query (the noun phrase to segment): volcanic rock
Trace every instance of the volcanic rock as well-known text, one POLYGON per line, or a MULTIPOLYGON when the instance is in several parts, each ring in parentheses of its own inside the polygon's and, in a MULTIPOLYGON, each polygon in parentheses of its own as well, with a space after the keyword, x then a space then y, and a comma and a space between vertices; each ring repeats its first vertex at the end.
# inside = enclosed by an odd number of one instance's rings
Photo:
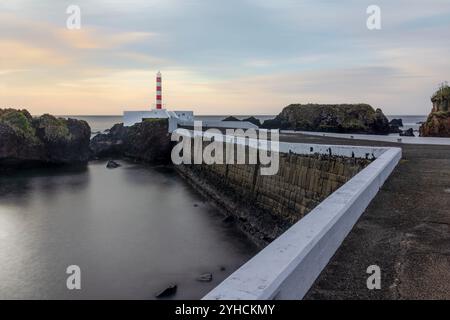
POLYGON ((433 106, 432 110, 427 119, 426 122, 421 125, 420 130, 420 136, 427 137, 450 137, 450 87, 447 85, 443 85, 432 97, 431 99, 433 106))
POLYGON ((410 128, 406 130, 399 133, 401 134, 398 135, 403 136, 407 136, 412 137, 416 136, 414 134, 414 132, 412 128, 410 128))
POLYGON ((57 118, 49 114, 45 114, 39 117, 32 117, 27 110, 7 109, 0 109, 0 165, 4 168, 30 166, 72 164, 86 163, 89 158, 89 150, 90 128, 86 121, 81 120, 57 118))
POLYGON ((167 119, 147 119, 142 122, 129 127, 122 126, 124 124, 116 124, 110 129, 108 133, 100 134, 92 138, 90 144, 91 158, 126 157, 149 163, 169 163, 171 151, 171 142, 170 135, 168 131, 168 123, 167 119))
POLYGON ((243 121, 249 122, 259 127, 261 127, 261 123, 260 120, 252 116, 252 117, 247 118, 242 120, 243 121))
POLYGON ((274 128, 292 130, 328 132, 347 133, 380 134, 388 134, 390 130, 388 120, 380 109, 374 110, 370 105, 364 104, 350 104, 330 105, 308 104, 304 105, 300 104, 293 104, 284 108, 280 114, 274 120, 266 120, 263 124, 262 128, 272 129, 274 128))
POLYGON ((109 160, 106 166, 107 168, 112 169, 120 167, 121 165, 113 160, 109 160))

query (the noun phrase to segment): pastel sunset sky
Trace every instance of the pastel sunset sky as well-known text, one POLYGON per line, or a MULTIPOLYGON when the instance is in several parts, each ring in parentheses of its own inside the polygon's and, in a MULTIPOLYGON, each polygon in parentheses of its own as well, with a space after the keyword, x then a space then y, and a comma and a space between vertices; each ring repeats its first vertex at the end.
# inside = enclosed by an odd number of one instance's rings
POLYGON ((164 103, 168 109, 194 110, 196 114, 277 114, 289 103, 366 103, 382 108, 385 114, 426 114, 431 110, 430 96, 441 81, 450 80, 450 0, 341 0, 156 0, 2 0, 0 4, 0 107, 26 108, 34 114, 50 113, 60 115, 106 115, 121 114, 123 110, 142 110, 154 106, 155 74, 160 69, 163 75, 164 103), (373 3, 381 7, 382 29, 370 31, 366 26, 366 8, 373 3), (81 9, 81 30, 69 30, 66 26, 68 5, 78 5, 81 9))

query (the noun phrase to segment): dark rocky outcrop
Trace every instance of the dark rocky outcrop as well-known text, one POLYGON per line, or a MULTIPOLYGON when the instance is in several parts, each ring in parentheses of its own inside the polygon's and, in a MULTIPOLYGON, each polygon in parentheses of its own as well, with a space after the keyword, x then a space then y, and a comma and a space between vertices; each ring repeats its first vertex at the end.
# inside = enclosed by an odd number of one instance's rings
POLYGON ((403 136, 407 136, 412 137, 416 136, 414 134, 414 132, 412 128, 410 128, 406 130, 399 133, 401 134, 398 135, 403 136))
POLYGON ((403 125, 402 119, 392 119, 389 123, 389 132, 392 133, 400 133, 403 131, 399 128, 404 126, 403 125))
POLYGON ((124 127, 122 123, 116 124, 104 134, 99 134, 92 138, 90 144, 90 149, 93 156, 100 158, 112 157, 117 156, 122 156, 124 152, 124 140, 126 135, 128 131, 128 127, 124 127))
POLYGON ((380 109, 374 110, 369 104, 350 104, 330 105, 308 104, 304 105, 300 104, 293 104, 284 108, 280 114, 275 119, 267 120, 263 123, 262 127, 269 129, 275 128, 293 130, 350 133, 381 134, 388 134, 390 131, 388 120, 380 109))
POLYGON ((259 127, 261 127, 261 123, 260 120, 252 116, 248 118, 241 120, 244 121, 249 122, 259 127))
POLYGON ((228 116, 228 117, 222 120, 223 121, 240 121, 239 119, 233 116, 228 116))
POLYGON ((420 130, 420 136, 427 137, 450 137, 450 88, 448 85, 444 85, 432 96, 431 100, 433 104, 433 108, 426 121, 426 122, 421 125, 420 130))
POLYGON ((402 119, 398 118, 400 119, 392 119, 389 123, 389 125, 396 127, 403 127, 403 124, 402 119))
POLYGON ((18 167, 48 165, 75 164, 86 163, 89 158, 89 150, 90 128, 87 122, 81 120, 57 118, 51 115, 47 114, 37 117, 32 117, 27 110, 5 109, 0 109, 0 164, 2 169, 18 167))
POLYGON ((110 129, 108 133, 98 135, 92 138, 90 145, 91 153, 91 158, 127 157, 149 163, 167 163, 170 161, 171 145, 170 135, 168 131, 168 123, 167 119, 147 119, 142 122, 129 127, 122 126, 124 124, 116 124, 110 129))

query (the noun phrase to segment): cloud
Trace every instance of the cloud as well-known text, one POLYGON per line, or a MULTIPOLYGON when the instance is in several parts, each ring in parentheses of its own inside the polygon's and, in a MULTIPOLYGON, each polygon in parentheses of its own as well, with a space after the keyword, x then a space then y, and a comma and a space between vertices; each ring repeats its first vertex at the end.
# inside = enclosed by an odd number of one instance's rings
POLYGON ((0 40, 0 59, 4 65, 10 68, 19 68, 35 66, 38 64, 40 66, 60 66, 65 64, 71 59, 60 54, 56 51, 51 49, 37 47, 23 42, 11 40, 0 40))
POLYGON ((448 34, 450 7, 448 0, 402 0, 396 1, 378 0, 382 11, 382 31, 370 32, 366 27, 366 8, 372 2, 356 0, 334 2, 327 0, 239 0, 220 1, 216 0, 132 0, 124 2, 118 0, 78 1, 82 11, 82 29, 71 31, 65 28, 67 2, 20 0, 11 5, 2 2, 0 37, 0 76, 3 91, 0 104, 27 103, 36 112, 46 112, 63 107, 66 113, 120 113, 123 108, 133 109, 153 103, 154 72, 161 68, 164 78, 164 95, 167 106, 175 108, 194 108, 197 113, 277 113, 284 105, 294 102, 366 102, 383 108, 388 113, 427 113, 429 109, 429 96, 439 82, 446 80, 450 71, 448 34))
POLYGON ((69 47, 79 49, 112 49, 136 42, 145 41, 151 41, 151 38, 157 36, 153 33, 147 32, 116 32, 103 30, 103 31, 90 27, 84 27, 79 30, 70 30, 66 28, 61 28, 54 31, 56 38, 69 47))

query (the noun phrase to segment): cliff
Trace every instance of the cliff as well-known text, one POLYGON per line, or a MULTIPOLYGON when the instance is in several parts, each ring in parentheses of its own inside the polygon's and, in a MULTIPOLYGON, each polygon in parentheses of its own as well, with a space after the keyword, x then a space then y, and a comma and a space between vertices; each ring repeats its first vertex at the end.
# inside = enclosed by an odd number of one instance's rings
POLYGON ((38 117, 32 117, 27 110, 5 109, 0 109, 0 169, 15 167, 43 165, 85 163, 89 160, 89 150, 90 128, 87 122, 79 120, 57 118, 48 114, 38 117))
POLYGON ((450 87, 447 85, 443 86, 432 96, 431 101, 433 105, 432 110, 428 117, 426 121, 420 128, 420 136, 427 137, 450 137, 450 102, 450 87))
POLYGON ((390 131, 389 121, 380 109, 374 110, 369 104, 345 104, 331 105, 309 104, 304 105, 300 104, 291 104, 283 109, 281 113, 273 120, 268 120, 263 123, 263 127, 268 129, 277 128, 291 130, 349 133, 382 134, 388 134, 390 131))

